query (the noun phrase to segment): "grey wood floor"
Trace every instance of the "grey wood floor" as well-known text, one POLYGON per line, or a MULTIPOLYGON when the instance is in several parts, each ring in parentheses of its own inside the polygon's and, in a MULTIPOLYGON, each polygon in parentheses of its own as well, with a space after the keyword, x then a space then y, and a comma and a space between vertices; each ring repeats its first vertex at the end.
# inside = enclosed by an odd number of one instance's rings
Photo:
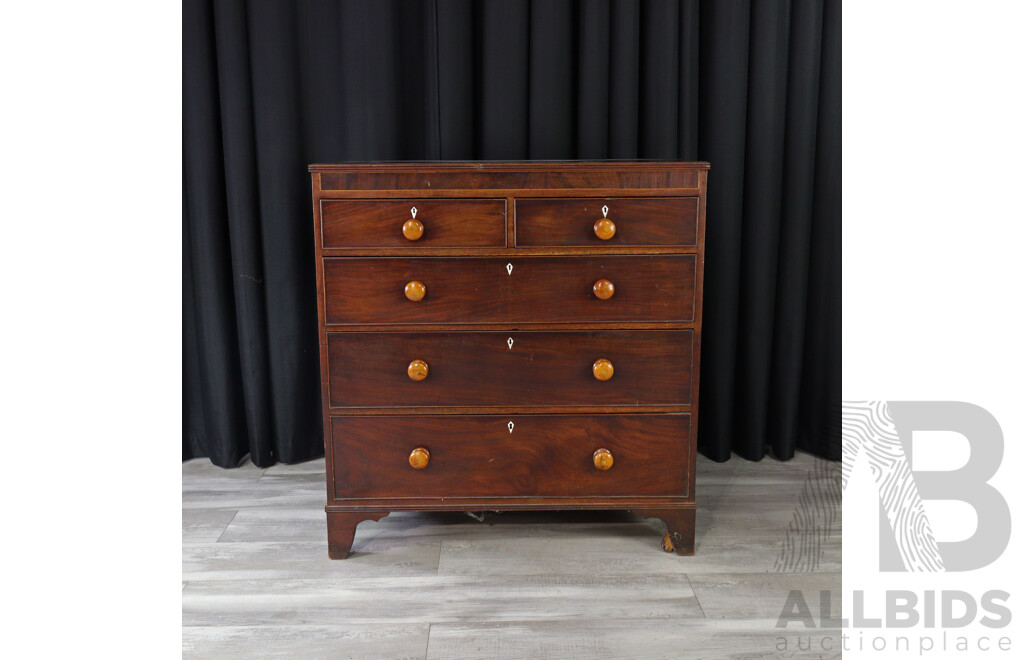
POLYGON ((201 459, 183 463, 183 656, 190 658, 685 658, 840 657, 840 641, 836 630, 775 629, 775 624, 791 590, 802 590, 816 619, 820 590, 832 591, 832 615, 839 617, 841 583, 841 510, 838 466, 800 454, 790 462, 731 460, 721 465, 701 458, 698 463, 696 556, 680 557, 660 550, 662 523, 619 512, 485 513, 483 523, 461 513, 437 514, 402 513, 360 524, 349 559, 329 561, 326 548, 324 462, 222 470, 201 459))

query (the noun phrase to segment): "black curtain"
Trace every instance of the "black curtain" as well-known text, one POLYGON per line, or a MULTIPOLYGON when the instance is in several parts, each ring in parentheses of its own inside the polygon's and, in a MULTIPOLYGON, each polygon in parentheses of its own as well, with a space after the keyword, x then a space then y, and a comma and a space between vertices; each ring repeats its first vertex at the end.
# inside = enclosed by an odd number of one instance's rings
POLYGON ((307 163, 362 160, 663 158, 710 161, 707 222, 706 284, 699 443, 703 454, 720 462, 735 452, 746 458, 791 457, 797 447, 838 460, 835 425, 840 375, 841 4, 821 1, 653 0, 465 0, 395 1, 186 0, 183 13, 184 369, 183 458, 206 456, 218 466, 235 466, 247 453, 258 466, 322 456, 311 199, 307 163))

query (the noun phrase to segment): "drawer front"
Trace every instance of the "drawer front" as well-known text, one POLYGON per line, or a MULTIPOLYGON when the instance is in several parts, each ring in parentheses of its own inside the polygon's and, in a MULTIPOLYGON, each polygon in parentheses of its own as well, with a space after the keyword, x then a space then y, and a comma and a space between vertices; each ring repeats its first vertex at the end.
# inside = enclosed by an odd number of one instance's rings
POLYGON ((598 247, 627 246, 696 246, 697 237, 698 197, 682 197, 676 198, 561 199, 515 199, 515 238, 517 246, 575 246, 598 247), (612 223, 615 232, 608 238, 608 224, 601 231, 607 238, 601 239, 595 231, 595 223, 605 217, 612 223), (607 217, 602 210, 606 205, 608 209, 607 217))
POLYGON ((400 200, 322 200, 323 246, 327 248, 504 247, 506 243, 506 200, 462 200, 406 199, 400 200), (411 220, 420 226, 408 229, 409 237, 420 236, 413 241, 403 233, 405 223, 411 220))
POLYGON ((469 258, 325 258, 326 324, 517 323, 562 323, 692 321, 694 317, 695 256, 682 256, 469 258), (405 297, 406 284, 415 281, 424 284, 427 294, 415 303, 405 297), (599 300, 593 286, 602 279, 614 284, 613 296, 599 300))
POLYGON ((615 405, 619 406, 684 405, 690 402, 693 332, 689 330, 644 331, 393 333, 334 332, 328 335, 330 404, 334 408, 372 407, 551 406, 615 405), (612 364, 612 376, 604 381, 595 378, 594 363, 603 358, 612 364), (416 359, 427 365, 413 367, 413 380, 408 369, 416 359))
POLYGON ((689 414, 661 415, 575 415, 379 417, 359 416, 335 417, 331 419, 336 496, 340 498, 399 497, 438 498, 485 496, 548 496, 552 497, 635 496, 688 496, 689 414), (604 470, 595 468, 594 452, 603 448, 612 454, 611 468, 604 470), (410 464, 410 454, 419 447, 429 451, 426 466, 415 470, 410 464))

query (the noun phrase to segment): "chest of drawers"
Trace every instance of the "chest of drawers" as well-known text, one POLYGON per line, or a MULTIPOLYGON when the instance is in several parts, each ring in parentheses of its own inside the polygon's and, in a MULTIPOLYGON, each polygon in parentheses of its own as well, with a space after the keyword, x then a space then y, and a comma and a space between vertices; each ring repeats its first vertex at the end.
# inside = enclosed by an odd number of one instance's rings
POLYGON ((348 555, 359 521, 382 518, 392 511, 621 509, 665 521, 664 550, 692 555, 694 546, 696 441, 707 164, 672 162, 469 162, 311 165, 315 230, 323 425, 326 450, 328 546, 332 559, 348 555))

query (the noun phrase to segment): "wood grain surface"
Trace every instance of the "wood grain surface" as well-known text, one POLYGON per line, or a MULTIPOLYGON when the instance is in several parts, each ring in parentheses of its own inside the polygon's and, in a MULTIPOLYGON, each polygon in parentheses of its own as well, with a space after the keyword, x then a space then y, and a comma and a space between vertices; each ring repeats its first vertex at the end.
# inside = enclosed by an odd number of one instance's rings
POLYGON ((696 196, 669 198, 625 198, 515 199, 515 233, 517 246, 582 246, 597 247, 605 245, 632 246, 695 246, 699 200, 696 196), (605 205, 609 209, 607 219, 614 224, 614 235, 605 241, 595 232, 595 223, 604 217, 602 209, 605 205))
POLYGON ((687 404, 690 398, 693 331, 487 332, 434 333, 426 332, 362 333, 332 333, 327 336, 330 359, 330 404, 332 408, 437 406, 500 406, 512 409, 533 406, 642 406, 687 404), (597 359, 611 360, 615 374, 607 381, 596 380, 592 366, 597 359), (411 379, 410 362, 418 360, 428 364, 422 380, 411 379))
POLYGON ((327 325, 361 324, 484 323, 575 323, 621 321, 659 321, 690 322, 694 317, 694 284, 696 260, 691 254, 678 256, 479 258, 327 258, 324 262, 327 325), (422 282, 428 292, 422 300, 410 304, 403 293, 409 281, 422 282), (595 282, 606 278, 615 284, 615 297, 600 301, 592 290, 595 282))
POLYGON ((424 416, 420 417, 352 416, 332 418, 335 460, 335 493, 344 498, 400 497, 427 498, 497 495, 508 496, 585 497, 607 495, 686 495, 688 488, 686 470, 677 467, 685 464, 689 451, 689 414, 664 415, 550 416, 424 416), (429 465, 420 471, 410 468, 408 454, 419 446, 430 451, 429 465), (601 447, 615 454, 614 466, 607 470, 595 469, 593 453, 601 447))
POLYGON ((449 247, 503 247, 506 243, 506 200, 484 199, 421 199, 327 200, 322 202, 323 244, 325 248, 385 247, 414 248, 449 247), (411 242, 403 233, 403 224, 412 219, 411 208, 417 208, 415 219, 423 225, 423 235, 411 242))
POLYGON ((607 189, 627 190, 642 189, 678 189, 697 190, 698 174, 709 167, 707 163, 681 162, 640 162, 632 163, 564 161, 542 162, 448 162, 442 163, 318 164, 309 166, 310 171, 319 176, 321 189, 325 191, 484 190, 607 189))

